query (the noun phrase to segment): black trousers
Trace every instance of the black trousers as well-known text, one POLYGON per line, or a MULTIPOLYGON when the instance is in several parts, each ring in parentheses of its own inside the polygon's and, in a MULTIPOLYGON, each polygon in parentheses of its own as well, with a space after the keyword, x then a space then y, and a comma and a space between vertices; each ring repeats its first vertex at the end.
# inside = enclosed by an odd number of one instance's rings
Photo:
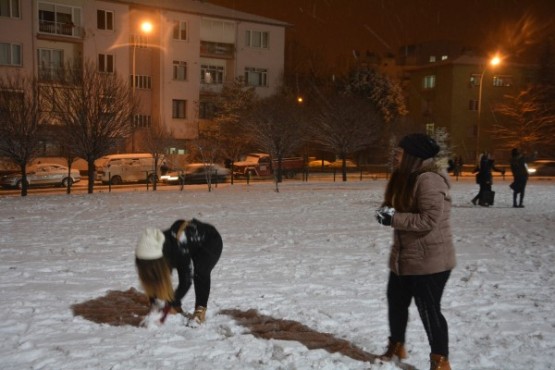
POLYGON ((223 244, 221 238, 218 236, 209 241, 206 245, 193 255, 192 259, 193 263, 193 277, 195 293, 195 307, 200 306, 207 307, 211 286, 211 272, 217 263, 221 255, 223 244))
POLYGON ((390 271, 389 279, 387 288, 388 310, 391 341, 405 343, 405 335, 408 322, 410 304, 413 297, 428 338, 432 353, 448 357, 449 352, 448 347, 448 327, 447 322, 441 312, 441 299, 445 286, 450 275, 450 271, 445 271, 440 273, 424 275, 399 276, 390 271))

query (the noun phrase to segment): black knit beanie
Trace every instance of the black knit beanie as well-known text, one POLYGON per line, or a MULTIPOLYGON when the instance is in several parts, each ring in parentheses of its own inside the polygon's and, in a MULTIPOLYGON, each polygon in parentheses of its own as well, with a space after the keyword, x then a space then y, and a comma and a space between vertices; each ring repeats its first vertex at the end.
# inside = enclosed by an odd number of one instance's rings
POLYGON ((406 152, 414 156, 425 160, 426 159, 431 158, 437 155, 441 149, 434 139, 429 136, 425 134, 416 133, 405 136, 400 142, 399 146, 406 152))

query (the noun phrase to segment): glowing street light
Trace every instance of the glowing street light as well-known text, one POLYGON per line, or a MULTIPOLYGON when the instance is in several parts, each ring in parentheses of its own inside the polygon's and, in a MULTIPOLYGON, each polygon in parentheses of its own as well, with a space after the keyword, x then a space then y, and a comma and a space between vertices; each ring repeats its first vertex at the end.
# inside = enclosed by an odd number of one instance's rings
POLYGON ((477 131, 476 138, 476 153, 479 161, 480 147, 480 135, 481 113, 482 100, 483 86, 483 80, 485 73, 489 66, 494 67, 501 63, 501 58, 499 55, 495 55, 494 57, 490 59, 488 64, 483 70, 480 76, 480 81, 478 101, 477 105, 478 105, 477 131))

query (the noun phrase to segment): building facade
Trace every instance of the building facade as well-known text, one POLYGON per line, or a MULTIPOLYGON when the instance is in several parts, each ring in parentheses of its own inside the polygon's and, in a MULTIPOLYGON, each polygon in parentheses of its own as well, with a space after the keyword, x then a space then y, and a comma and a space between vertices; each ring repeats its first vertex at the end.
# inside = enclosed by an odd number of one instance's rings
POLYGON ((489 58, 477 56, 474 52, 452 43, 442 42, 420 48, 412 48, 412 52, 402 58, 400 62, 403 76, 403 86, 407 96, 408 120, 418 130, 433 133, 436 128, 444 127, 449 134, 453 155, 461 156, 466 164, 474 163, 482 152, 489 152, 500 161, 508 161, 509 152, 503 143, 495 140, 492 134, 492 126, 504 118, 495 112, 495 106, 503 101, 505 95, 515 95, 536 79, 537 67, 511 63, 508 57, 495 66, 491 65, 489 58))
POLYGON ((115 73, 129 81, 130 88, 141 103, 134 120, 135 132, 125 149, 129 151, 140 150, 139 143, 145 128, 155 125, 163 127, 182 143, 169 151, 183 152, 186 141, 197 138, 200 122, 211 118, 213 100, 226 84, 242 77, 247 85, 253 86, 260 97, 272 96, 280 85, 284 66, 285 34, 286 23, 276 20, 236 11, 195 0, 170 1, 162 0, 0 0, 0 74, 7 75, 19 73, 37 77, 41 83, 54 83, 59 76, 59 71, 68 65, 82 66, 86 62, 93 63, 100 73, 115 73))

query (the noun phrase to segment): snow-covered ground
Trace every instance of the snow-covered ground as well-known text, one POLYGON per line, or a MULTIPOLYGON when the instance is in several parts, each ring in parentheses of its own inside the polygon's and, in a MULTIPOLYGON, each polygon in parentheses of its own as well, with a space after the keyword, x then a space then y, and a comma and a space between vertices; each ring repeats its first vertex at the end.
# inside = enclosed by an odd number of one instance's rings
MULTIPOLYGON (((276 194, 271 183, 222 185, 209 194, 203 187, 180 192, 175 188, 163 188, 157 192, 97 193, 90 195, 36 195, 25 197, 0 197, 0 369, 331 369, 395 369, 393 364, 370 364, 320 349, 310 350, 298 342, 256 338, 221 309, 257 310, 263 315, 297 321, 321 333, 329 333, 371 353, 382 353, 388 337, 385 291, 391 229, 377 225, 373 211, 381 201, 385 180, 338 182, 284 182, 276 194), (175 219, 195 217, 215 225, 224 237, 224 253, 213 274, 213 287, 206 324, 196 328, 187 327, 183 316, 170 316, 165 325, 146 328, 97 324, 72 313, 71 305, 103 296, 110 290, 140 289, 134 265, 134 248, 139 234, 146 226, 169 227, 175 219)), ((494 208, 473 207, 469 201, 478 190, 471 177, 453 183, 454 205, 452 215, 458 262, 445 291, 443 305, 450 329, 451 360, 453 369, 555 369, 555 181, 534 179, 528 186, 525 209, 513 209, 508 179, 493 184, 498 196, 494 208)), ((427 370, 429 349, 416 309, 412 306, 407 338, 410 364, 427 370)), ((194 293, 188 292, 183 307, 192 310, 194 293)))

